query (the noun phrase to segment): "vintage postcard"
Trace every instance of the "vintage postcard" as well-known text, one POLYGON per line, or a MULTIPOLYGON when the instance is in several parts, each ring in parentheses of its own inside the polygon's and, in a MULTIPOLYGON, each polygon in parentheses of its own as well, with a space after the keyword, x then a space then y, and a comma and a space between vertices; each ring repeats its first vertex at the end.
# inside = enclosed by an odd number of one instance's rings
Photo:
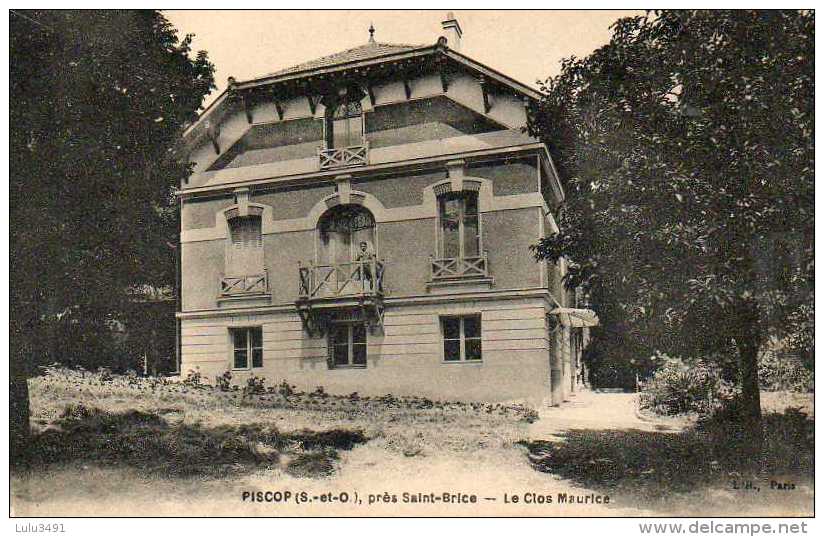
MULTIPOLYGON (((38 523, 74 517, 814 517, 814 12, 810 10, 512 11, 479 10, 361 11, 10 10, 10 516, 19 518, 17 532, 61 532, 38 523)), ((807 521, 782 519, 762 533, 806 533, 807 521)), ((723 526, 689 528, 683 533, 724 533, 723 526)), ((680 533, 641 525, 640 533, 680 533)))

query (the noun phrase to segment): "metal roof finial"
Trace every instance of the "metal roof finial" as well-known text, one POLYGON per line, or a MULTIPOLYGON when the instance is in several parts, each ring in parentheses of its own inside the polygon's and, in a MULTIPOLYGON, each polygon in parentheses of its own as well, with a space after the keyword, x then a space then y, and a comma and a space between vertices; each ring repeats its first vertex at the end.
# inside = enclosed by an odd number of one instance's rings
POLYGON ((369 38, 369 43, 375 43, 374 34, 375 30, 374 26, 371 22, 368 30, 370 35, 369 38))

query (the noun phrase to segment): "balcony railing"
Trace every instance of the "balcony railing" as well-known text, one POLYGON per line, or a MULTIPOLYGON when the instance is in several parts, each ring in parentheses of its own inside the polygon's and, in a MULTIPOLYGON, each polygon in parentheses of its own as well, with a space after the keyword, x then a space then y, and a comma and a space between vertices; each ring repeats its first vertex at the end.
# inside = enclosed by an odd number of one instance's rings
POLYGON ((299 294, 301 299, 331 298, 367 296, 384 296, 384 262, 373 259, 369 260, 323 265, 299 266, 299 294))
POLYGON ((319 161, 321 170, 364 165, 368 164, 368 144, 364 143, 363 145, 352 146, 342 148, 318 149, 319 161))
POLYGON ((431 263, 431 277, 433 281, 438 280, 444 280, 470 278, 488 278, 488 268, 487 253, 483 252, 480 256, 457 258, 432 258, 431 263))
POLYGON ((255 295, 267 294, 269 290, 267 273, 254 275, 236 276, 222 276, 220 283, 220 295, 226 297, 232 296, 255 295))

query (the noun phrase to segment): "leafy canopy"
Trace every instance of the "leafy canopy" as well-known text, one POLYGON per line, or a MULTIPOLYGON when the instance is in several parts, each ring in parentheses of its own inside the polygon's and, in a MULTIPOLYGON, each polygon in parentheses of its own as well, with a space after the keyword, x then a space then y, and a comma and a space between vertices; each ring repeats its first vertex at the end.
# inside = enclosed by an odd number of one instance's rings
POLYGON ((44 323, 59 318, 99 327, 117 316, 129 299, 127 289, 140 285, 167 286, 174 282, 174 253, 167 244, 175 242, 177 217, 171 194, 173 186, 190 172, 187 165, 172 154, 184 126, 193 121, 204 98, 214 87, 213 68, 204 51, 191 56, 191 35, 179 40, 175 28, 157 11, 94 10, 80 11, 27 10, 10 12, 11 178, 10 182, 12 351, 15 356, 38 351, 44 323))
POLYGON ((544 83, 545 98, 530 115, 530 130, 547 141, 565 184, 568 199, 560 217, 561 234, 541 241, 535 248, 538 258, 554 260, 563 255, 572 259, 567 285, 587 288, 602 320, 601 338, 691 356, 761 343, 768 334, 785 335, 797 348, 812 352, 814 250, 814 13, 801 11, 663 11, 617 21, 610 43, 585 58, 565 59, 560 75, 544 83))

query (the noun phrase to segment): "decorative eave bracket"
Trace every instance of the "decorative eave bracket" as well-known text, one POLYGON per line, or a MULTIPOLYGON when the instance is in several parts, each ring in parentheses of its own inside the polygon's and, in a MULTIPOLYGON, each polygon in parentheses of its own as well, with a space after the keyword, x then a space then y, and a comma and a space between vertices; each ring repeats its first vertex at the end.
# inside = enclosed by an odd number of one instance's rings
POLYGON ((229 75, 228 80, 228 92, 233 98, 240 101, 248 123, 251 124, 253 120, 252 113, 248 99, 248 95, 237 90, 237 83, 235 78, 229 75))
POLYGON ((491 103, 492 97, 490 93, 489 83, 484 75, 479 76, 479 80, 482 92, 484 108, 484 112, 488 114, 491 109, 492 105, 491 103))
POLYGON ((219 136, 220 136, 220 124, 214 124, 210 121, 206 121, 205 127, 206 137, 210 140, 212 144, 216 154, 220 154, 219 136))
POLYGON ((367 82, 364 84, 364 88, 367 95, 368 95, 371 106, 374 107, 376 102, 375 98, 374 89, 374 88, 371 82, 367 82))
POLYGON ((310 111, 313 117, 316 113, 317 105, 319 101, 319 98, 313 95, 307 95, 306 97, 309 105, 310 111))

